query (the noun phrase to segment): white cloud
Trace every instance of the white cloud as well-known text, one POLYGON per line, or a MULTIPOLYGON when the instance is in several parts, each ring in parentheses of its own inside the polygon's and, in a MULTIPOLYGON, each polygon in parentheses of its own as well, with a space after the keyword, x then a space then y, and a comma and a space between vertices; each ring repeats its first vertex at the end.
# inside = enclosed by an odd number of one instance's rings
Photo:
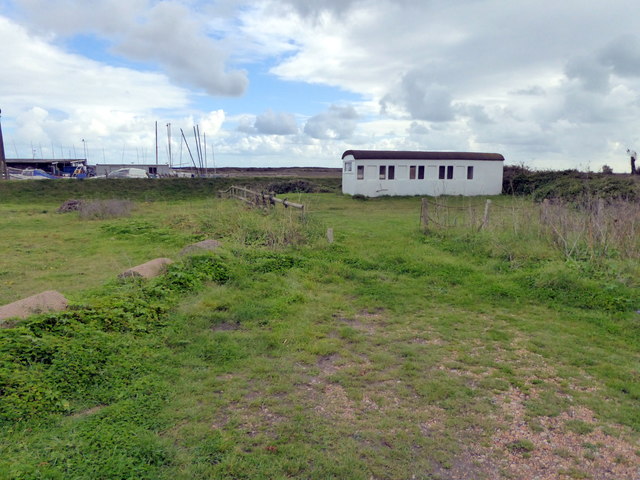
POLYGON ((258 116, 255 121, 254 126, 257 132, 270 135, 291 135, 298 132, 298 127, 294 115, 289 113, 275 112, 269 110, 258 116))
POLYGON ((226 71, 225 63, 227 55, 205 31, 206 22, 180 1, 172 0, 153 2, 146 0, 97 0, 90 2, 80 2, 72 0, 17 0, 37 26, 58 35, 72 35, 78 33, 93 33, 104 37, 113 43, 113 51, 133 60, 156 63, 177 83, 201 88, 212 95, 238 96, 244 92, 248 84, 246 72, 239 70, 226 71))
POLYGON ((304 128, 304 132, 311 137, 317 139, 344 139, 349 137, 354 133, 357 123, 358 115, 354 107, 349 105, 345 106, 333 105, 327 111, 314 116, 307 120, 304 128))

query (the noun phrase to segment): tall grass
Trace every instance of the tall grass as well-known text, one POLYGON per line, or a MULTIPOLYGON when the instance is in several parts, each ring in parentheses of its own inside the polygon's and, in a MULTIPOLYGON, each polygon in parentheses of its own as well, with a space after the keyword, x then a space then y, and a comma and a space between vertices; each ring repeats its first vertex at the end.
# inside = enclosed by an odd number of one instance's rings
POLYGON ((501 199, 494 200, 489 206, 485 217, 487 204, 481 201, 453 198, 441 198, 429 203, 429 230, 433 232, 460 234, 475 234, 484 236, 496 248, 504 248, 507 242, 516 250, 525 245, 529 249, 538 244, 551 247, 565 258, 572 260, 594 260, 610 258, 625 259, 638 259, 640 254, 640 205, 634 202, 622 200, 605 200, 593 197, 584 197, 581 201, 551 200, 536 203, 524 198, 506 202, 501 199))
POLYGON ((134 203, 128 200, 110 199, 112 200, 99 200, 80 202, 78 210, 80 219, 91 220, 99 220, 111 218, 125 217, 129 217, 134 207, 134 203))
POLYGON ((200 212, 196 215, 177 215, 170 220, 175 226, 189 227, 195 234, 226 240, 231 243, 248 247, 264 247, 275 249, 312 243, 322 236, 322 228, 319 222, 311 216, 305 216, 298 210, 277 208, 262 210, 240 205, 234 200, 212 202, 207 210, 200 212))

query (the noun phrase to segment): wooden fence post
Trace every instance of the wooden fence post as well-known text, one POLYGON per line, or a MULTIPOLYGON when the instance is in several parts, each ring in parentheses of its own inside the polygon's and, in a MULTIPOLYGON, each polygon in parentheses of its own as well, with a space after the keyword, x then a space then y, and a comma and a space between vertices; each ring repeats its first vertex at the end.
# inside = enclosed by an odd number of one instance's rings
POLYGON ((426 198, 422 198, 421 201, 421 226, 424 231, 428 228, 428 199, 426 198))
POLYGON ((333 228, 328 228, 327 231, 327 239, 329 244, 331 244, 335 241, 334 240, 333 228))
POLYGON ((489 220, 489 216, 490 206, 492 202, 491 200, 487 200, 485 206, 483 218, 481 225, 479 230, 481 230, 487 226, 489 220))

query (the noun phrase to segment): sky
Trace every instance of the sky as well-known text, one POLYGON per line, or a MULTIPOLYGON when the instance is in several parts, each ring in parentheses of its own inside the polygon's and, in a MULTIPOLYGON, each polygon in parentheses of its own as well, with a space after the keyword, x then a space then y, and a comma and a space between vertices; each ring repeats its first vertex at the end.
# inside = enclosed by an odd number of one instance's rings
POLYGON ((501 152, 507 164, 539 169, 576 169, 598 171, 606 164, 618 172, 629 172, 627 149, 640 150, 640 33, 637 0, 275 0, 0 0, 0 105, 7 158, 88 158, 89 163, 156 163, 156 125, 159 164, 191 165, 187 145, 196 156, 195 125, 209 166, 264 167, 301 166, 341 167, 341 153, 349 149, 501 152))

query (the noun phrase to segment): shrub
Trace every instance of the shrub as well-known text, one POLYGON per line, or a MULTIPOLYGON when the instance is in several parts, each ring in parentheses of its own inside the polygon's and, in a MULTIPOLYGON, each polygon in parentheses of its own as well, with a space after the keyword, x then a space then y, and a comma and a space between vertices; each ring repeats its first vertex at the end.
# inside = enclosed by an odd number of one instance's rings
POLYGON ((527 454, 535 450, 535 445, 530 440, 526 439, 519 439, 507 445, 507 448, 513 453, 527 454))
POLYGON ((133 201, 112 199, 110 200, 102 200, 79 202, 78 208, 80 219, 91 220, 124 217, 129 216, 134 206, 133 201))
POLYGON ((267 190, 276 194, 293 193, 312 193, 316 190, 313 184, 305 180, 292 180, 288 181, 278 182, 267 184, 267 190))
POLYGON ((219 258, 204 255, 189 257, 183 262, 172 264, 167 274, 149 283, 135 279, 122 281, 106 288, 107 292, 95 300, 92 305, 74 307, 68 311, 31 317, 14 328, 0 329, 0 423, 13 422, 37 416, 68 411, 72 401, 89 397, 93 403, 108 403, 116 389, 129 384, 149 370, 152 352, 147 334, 164 326, 167 310, 184 292, 197 290, 207 281, 223 283, 229 279, 229 269, 219 258))

